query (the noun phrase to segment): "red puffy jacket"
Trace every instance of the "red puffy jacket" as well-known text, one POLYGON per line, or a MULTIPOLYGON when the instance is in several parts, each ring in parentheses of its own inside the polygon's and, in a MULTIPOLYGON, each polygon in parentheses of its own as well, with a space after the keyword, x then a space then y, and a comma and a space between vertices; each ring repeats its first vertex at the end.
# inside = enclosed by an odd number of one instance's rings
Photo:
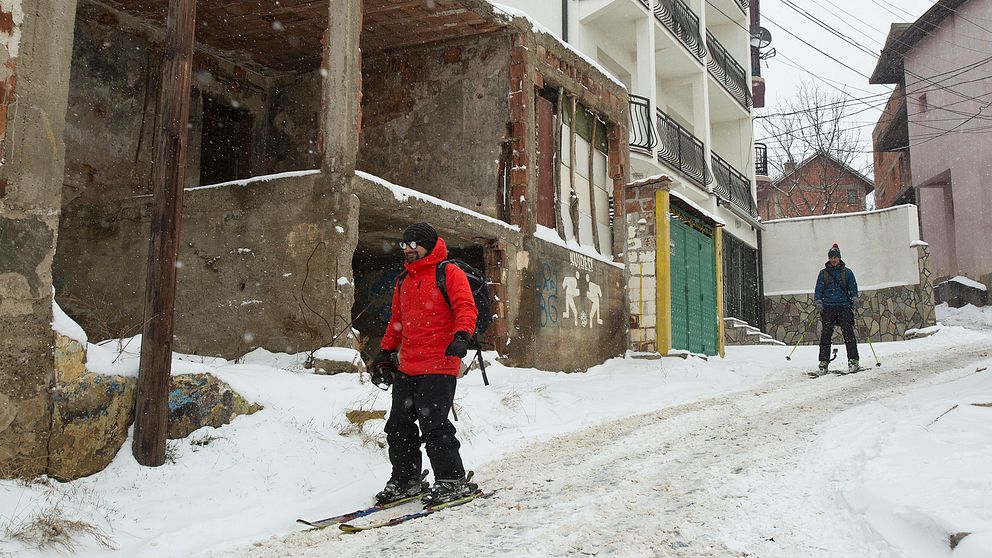
POLYGON ((381 343, 381 349, 394 350, 400 346, 400 370, 410 376, 437 374, 459 375, 461 361, 460 357, 444 356, 445 351, 457 331, 474 332, 478 313, 467 277, 457 265, 450 264, 445 267, 447 291, 451 302, 450 307, 438 287, 436 273, 437 264, 448 257, 446 245, 440 237, 433 250, 425 257, 412 263, 404 263, 407 273, 398 290, 394 290, 391 309, 392 315, 381 343))

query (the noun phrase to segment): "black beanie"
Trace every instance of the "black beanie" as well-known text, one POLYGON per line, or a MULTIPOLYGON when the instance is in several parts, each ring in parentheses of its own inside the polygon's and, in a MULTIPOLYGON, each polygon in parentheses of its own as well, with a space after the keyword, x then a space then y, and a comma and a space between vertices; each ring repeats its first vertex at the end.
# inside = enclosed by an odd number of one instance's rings
POLYGON ((835 256, 839 258, 841 257, 841 253, 838 244, 834 243, 830 249, 828 251, 828 258, 834 257, 835 256))
POLYGON ((409 242, 413 241, 422 246, 426 249, 428 253, 432 251, 436 244, 438 239, 437 231, 428 223, 423 222, 413 224, 407 227, 403 234, 403 242, 409 242))

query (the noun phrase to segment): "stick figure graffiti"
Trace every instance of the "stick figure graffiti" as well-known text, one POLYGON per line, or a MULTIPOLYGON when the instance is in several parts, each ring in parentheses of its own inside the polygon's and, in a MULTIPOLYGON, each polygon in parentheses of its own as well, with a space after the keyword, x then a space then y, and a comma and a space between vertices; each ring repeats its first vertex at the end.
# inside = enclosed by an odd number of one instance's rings
POLYGON ((580 274, 577 270, 574 276, 565 277, 563 281, 564 294, 566 302, 566 307, 562 317, 565 318, 573 317, 575 326, 579 325, 579 315, 575 302, 575 298, 579 296, 580 292, 578 285, 578 281, 580 274))
POLYGON ((602 325, 603 321, 600 314, 600 299, 603 293, 601 288, 598 284, 591 282, 589 274, 586 274, 586 279, 588 283, 587 295, 586 295, 591 304, 589 314, 589 327, 592 327, 594 317, 596 325, 602 325))

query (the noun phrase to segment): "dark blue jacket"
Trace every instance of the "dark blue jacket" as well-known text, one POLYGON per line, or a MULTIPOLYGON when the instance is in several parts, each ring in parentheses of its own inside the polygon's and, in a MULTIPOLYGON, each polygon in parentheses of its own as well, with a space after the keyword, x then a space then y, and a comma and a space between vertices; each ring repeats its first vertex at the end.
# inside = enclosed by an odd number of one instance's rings
POLYGON ((824 269, 819 272, 816 283, 814 299, 822 301, 824 307, 837 307, 850 306, 852 299, 858 297, 858 288, 854 273, 841 261, 839 265, 835 267, 826 262, 824 269), (842 278, 843 273, 846 277, 842 278))

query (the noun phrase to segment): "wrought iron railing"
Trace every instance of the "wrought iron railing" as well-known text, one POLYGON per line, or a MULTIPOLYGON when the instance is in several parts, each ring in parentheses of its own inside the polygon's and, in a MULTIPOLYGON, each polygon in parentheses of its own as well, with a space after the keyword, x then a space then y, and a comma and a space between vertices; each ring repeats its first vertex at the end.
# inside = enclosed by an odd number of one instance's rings
POLYGON ((703 142, 665 113, 659 109, 657 113, 657 129, 659 137, 659 150, 658 157, 659 161, 666 163, 678 170, 692 180, 700 185, 705 186, 710 183, 713 179, 705 160, 705 150, 703 142))
MULTIPOLYGON (((644 7, 650 10, 650 0, 639 0, 642 5, 644 5, 644 7)), ((748 0, 743 0, 746 1, 748 0)))
POLYGON ((755 172, 757 175, 768 176, 767 146, 763 143, 755 143, 755 172))
POLYGON ((635 95, 629 95, 630 129, 629 143, 631 149, 640 151, 649 152, 657 145, 657 140, 651 120, 650 103, 647 98, 635 95))
POLYGON ((752 105, 750 85, 746 71, 708 30, 706 36, 706 42, 709 53, 709 60, 707 64, 709 71, 714 77, 745 109, 750 110, 752 105))
POLYGON ((736 3, 741 10, 746 14, 748 13, 750 1, 748 0, 736 0, 736 3))
POLYGON ((745 175, 733 167, 716 153, 712 153, 711 158, 714 180, 714 192, 719 197, 730 202, 754 217, 758 216, 756 205, 752 195, 751 182, 745 175))
POLYGON ((676 36, 691 53, 700 59, 705 57, 705 47, 699 29, 699 18, 682 0, 659 0, 653 11, 657 19, 676 36))

